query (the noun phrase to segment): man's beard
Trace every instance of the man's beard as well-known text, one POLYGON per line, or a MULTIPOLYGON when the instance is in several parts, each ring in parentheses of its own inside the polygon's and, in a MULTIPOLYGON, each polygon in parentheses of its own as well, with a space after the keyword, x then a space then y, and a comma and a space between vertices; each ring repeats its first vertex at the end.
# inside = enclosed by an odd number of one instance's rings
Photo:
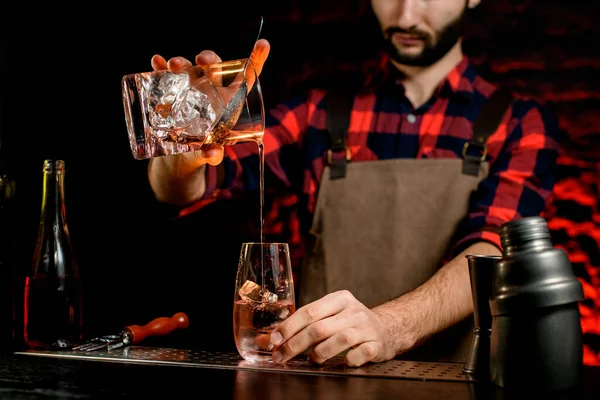
POLYGON ((386 29, 383 39, 383 49, 397 62, 404 65, 415 66, 430 66, 446 55, 459 40, 462 36, 465 17, 465 12, 445 26, 442 30, 437 33, 438 42, 434 43, 431 34, 412 28, 407 30, 396 27, 390 27, 386 29), (423 50, 418 54, 414 55, 404 54, 395 47, 391 38, 393 33, 400 33, 415 36, 422 40, 424 44, 423 50))

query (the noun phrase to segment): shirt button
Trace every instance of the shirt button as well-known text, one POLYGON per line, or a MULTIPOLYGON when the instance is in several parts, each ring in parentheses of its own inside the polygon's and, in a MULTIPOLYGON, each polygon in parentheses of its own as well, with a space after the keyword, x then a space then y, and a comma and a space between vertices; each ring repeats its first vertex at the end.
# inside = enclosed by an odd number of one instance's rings
POLYGON ((416 122, 416 117, 413 113, 407 115, 407 121, 412 124, 416 122))

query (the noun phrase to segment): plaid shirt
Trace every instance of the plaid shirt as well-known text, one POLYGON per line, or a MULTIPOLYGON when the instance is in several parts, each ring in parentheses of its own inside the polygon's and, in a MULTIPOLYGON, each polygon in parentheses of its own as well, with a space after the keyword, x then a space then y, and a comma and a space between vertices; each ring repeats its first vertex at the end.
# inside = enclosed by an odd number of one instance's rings
MULTIPOLYGON (((353 162, 402 158, 461 158, 464 144, 473 136, 473 124, 486 100, 496 87, 483 79, 465 57, 445 78, 428 102, 415 109, 405 95, 398 73, 385 56, 368 72, 365 82, 354 101, 347 141, 353 162)), ((532 100, 518 99, 505 115, 498 129, 488 138, 486 159, 490 165, 489 176, 481 182, 469 210, 466 222, 462 225, 456 242, 452 244, 452 255, 475 241, 486 241, 501 247, 497 229, 504 223, 515 218, 541 214, 553 189, 554 181, 553 173, 558 153, 558 124, 553 115, 544 107, 532 100)), ((265 235, 277 234, 297 250, 295 257, 302 257, 302 238, 310 229, 323 169, 327 162, 328 138, 324 89, 314 89, 270 110, 267 116, 264 138, 265 160, 265 194, 275 196, 265 215, 265 235)), ((181 210, 179 215, 183 216, 217 199, 229 198, 251 191, 258 199, 259 167, 256 143, 241 143, 225 148, 223 183, 217 188, 217 168, 208 166, 207 171, 207 189, 203 199, 181 210)))

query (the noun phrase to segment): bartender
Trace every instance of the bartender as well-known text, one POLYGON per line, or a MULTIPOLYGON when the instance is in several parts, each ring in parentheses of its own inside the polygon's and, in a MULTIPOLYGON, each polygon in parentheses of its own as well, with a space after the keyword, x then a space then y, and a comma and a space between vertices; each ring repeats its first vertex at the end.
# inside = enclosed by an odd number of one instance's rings
MULTIPOLYGON (((285 227, 291 246, 300 243, 298 309, 271 334, 274 362, 284 363, 307 350, 314 362, 321 363, 343 352, 349 366, 389 360, 400 355, 464 362, 471 337, 468 326, 473 309, 466 254, 501 255, 498 228, 514 218, 541 214, 553 189, 558 137, 557 121, 547 108, 534 101, 510 96, 480 76, 461 50, 462 27, 469 10, 477 6, 480 0, 372 0, 372 9, 381 29, 383 50, 376 63, 366 63, 358 79, 344 82, 338 90, 317 87, 270 110, 264 135, 267 190, 277 192, 278 214, 266 224, 285 227)), ((255 142, 151 159, 147 175, 157 200, 179 206, 182 217, 213 202, 257 192, 259 167, 255 142)), ((192 64, 180 56, 168 60, 157 54, 152 59, 153 69, 178 71, 192 64)), ((256 43, 252 58, 259 74, 268 56, 271 45, 263 38, 256 43)), ((194 59, 198 65, 221 61, 213 51, 204 50, 194 59)))

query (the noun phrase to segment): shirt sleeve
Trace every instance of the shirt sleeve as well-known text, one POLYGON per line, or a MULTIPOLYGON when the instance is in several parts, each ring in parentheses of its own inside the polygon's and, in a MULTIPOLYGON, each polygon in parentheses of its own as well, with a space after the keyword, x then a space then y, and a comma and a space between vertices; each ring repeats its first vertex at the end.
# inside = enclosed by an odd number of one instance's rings
MULTIPOLYGON (((265 171, 264 175, 265 186, 271 190, 277 190, 282 188, 291 188, 300 184, 299 179, 302 175, 301 169, 303 165, 300 161, 300 144, 307 127, 308 115, 310 107, 306 97, 299 96, 275 107, 265 115, 264 150, 265 171)), ((197 201, 181 209, 178 213, 180 217, 187 215, 219 199, 225 199, 239 196, 243 193, 259 190, 260 180, 260 169, 258 143, 254 142, 245 142, 225 147, 225 154, 222 163, 218 166, 206 165, 206 188, 203 197, 197 201)))
POLYGON ((471 203, 467 217, 459 228, 456 241, 451 252, 452 258, 474 242, 483 241, 491 243, 502 249, 498 230, 505 222, 523 217, 541 215, 553 190, 555 179, 555 171, 559 152, 560 132, 558 121, 553 111, 547 106, 543 106, 531 100, 516 100, 497 130, 488 140, 488 153, 492 155, 488 176, 481 181, 471 203))

